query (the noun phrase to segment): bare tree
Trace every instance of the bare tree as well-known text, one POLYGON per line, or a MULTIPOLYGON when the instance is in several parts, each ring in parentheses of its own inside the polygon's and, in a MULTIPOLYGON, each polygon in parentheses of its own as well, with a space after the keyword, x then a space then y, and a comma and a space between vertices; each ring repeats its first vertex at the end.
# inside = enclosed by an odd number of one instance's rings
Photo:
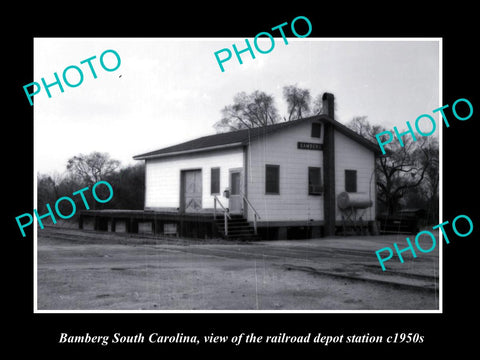
POLYGON ((109 182, 115 190, 115 195, 112 200, 108 203, 108 207, 113 208, 142 210, 144 208, 145 178, 145 164, 143 162, 137 164, 125 167, 117 171, 107 178, 109 182))
POLYGON ((407 193, 411 189, 418 187, 422 182, 429 165, 418 156, 422 153, 417 151, 417 143, 410 138, 403 138, 404 147, 397 142, 392 145, 389 153, 378 157, 376 169, 377 181, 377 194, 378 198, 385 206, 388 213, 391 214, 399 210, 400 201, 407 193))
POLYGON ((307 89, 301 89, 295 85, 283 86, 283 95, 288 107, 288 117, 284 117, 284 121, 289 121, 299 119, 309 115, 310 113, 310 106, 311 100, 310 91, 307 89))
POLYGON ((368 120, 368 116, 356 116, 346 125, 351 129, 368 140, 372 142, 377 143, 375 135, 385 130, 386 129, 379 125, 374 125, 370 124, 368 120))
MULTIPOLYGON (((63 202, 56 204, 57 200, 63 196, 67 196, 71 197, 72 193, 80 188, 81 186, 78 181, 72 174, 53 172, 49 174, 45 174, 37 173, 37 209, 42 213, 47 211, 46 204, 49 204, 53 209, 54 203, 58 206, 61 214, 68 214, 71 210, 71 205, 67 202, 63 202)), ((73 201, 78 205, 80 200, 73 196, 73 201)))
POLYGON ((113 174, 120 164, 118 160, 111 159, 108 153, 93 152, 87 155, 81 154, 74 156, 67 161, 67 170, 73 175, 79 179, 87 185, 92 185, 101 180, 113 174))
POLYGON ((419 144, 417 151, 417 155, 422 163, 422 166, 426 167, 425 177, 421 187, 420 196, 423 197, 428 208, 429 219, 430 223, 438 223, 439 203, 439 149, 438 138, 431 136, 427 137, 422 137, 418 140, 419 144))
POLYGON ((250 128, 260 127, 276 123, 279 121, 278 111, 275 106, 273 96, 272 96, 258 90, 249 95, 244 92, 238 93, 234 98, 234 103, 231 105, 225 106, 222 112, 222 119, 213 125, 218 133, 250 128))
MULTIPOLYGON (((324 95, 320 94, 313 100, 312 115, 319 115, 324 113, 323 101, 322 96, 324 95)), ((336 107, 336 101, 334 106, 336 107)))
MULTIPOLYGON (((435 172, 438 177, 438 166, 435 166, 435 161, 438 165, 438 154, 435 160, 435 144, 424 137, 416 136, 418 140, 415 142, 409 137, 402 138, 404 144, 403 148, 398 141, 389 144, 390 148, 386 154, 377 157, 375 170, 377 183, 377 197, 388 213, 391 214, 398 210, 402 199, 406 198, 406 195, 424 184, 427 180, 430 174, 432 178, 432 182, 435 182, 435 172)), ((356 116, 346 125, 350 128, 367 139, 376 143, 375 135, 385 130, 382 126, 369 124, 366 116, 356 116)), ((438 194, 438 183, 436 187, 430 189, 438 194)))
MULTIPOLYGON (((99 204, 92 196, 92 191, 84 193, 85 198, 90 207, 94 209, 101 208, 130 209, 143 209, 144 203, 144 190, 145 164, 141 163, 124 167, 121 169, 111 170, 119 162, 108 158, 107 161, 113 162, 108 169, 104 167, 101 177, 96 178, 108 181, 114 190, 114 198, 106 204, 99 204)), ((86 180, 85 177, 90 178, 89 171, 82 168, 81 173, 76 173, 73 166, 68 172, 60 173, 55 172, 50 174, 37 173, 37 208, 41 214, 47 211, 45 204, 49 204, 52 208, 59 198, 65 196, 70 197, 75 203, 77 209, 85 209, 83 197, 71 195, 85 186, 91 187, 92 182, 98 182, 95 180, 86 180)), ((72 210, 71 205, 68 201, 63 201, 58 204, 61 214, 69 214, 72 210)), ((102 187, 95 190, 99 198, 107 198, 110 194, 108 189, 102 187)), ((70 159, 73 163, 77 163, 79 158, 85 158, 91 155, 83 156, 78 155, 70 159)))
MULTIPOLYGON (((225 106, 221 111, 223 117, 213 125, 218 134, 219 133, 264 126, 278 123, 281 119, 275 106, 273 96, 261 91, 257 90, 249 94, 242 92, 235 95, 233 104, 225 106)), ((309 90, 300 88, 296 85, 283 86, 283 97, 287 105, 287 114, 282 117, 284 121, 291 121, 313 115, 319 115, 324 113, 322 94, 320 94, 314 99, 312 107, 312 98, 309 90)))
POLYGON ((38 197, 39 199, 44 197, 50 199, 57 199, 59 196, 59 190, 62 183, 65 178, 65 175, 55 171, 50 174, 43 174, 37 173, 37 183, 38 197))
POLYGON ((59 195, 59 188, 62 180, 60 174, 54 173, 50 175, 37 173, 37 209, 41 210, 45 209, 45 204, 54 202, 58 199, 59 195))

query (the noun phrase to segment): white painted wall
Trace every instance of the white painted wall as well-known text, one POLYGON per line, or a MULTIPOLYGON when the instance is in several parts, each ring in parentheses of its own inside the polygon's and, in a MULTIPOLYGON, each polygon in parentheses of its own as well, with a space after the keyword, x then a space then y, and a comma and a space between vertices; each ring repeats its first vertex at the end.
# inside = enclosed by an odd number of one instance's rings
POLYGON ((146 172, 145 208, 176 208, 180 207, 180 176, 181 170, 196 169, 202 169, 202 208, 213 208, 214 204, 213 195, 210 194, 210 179, 212 167, 220 167, 220 186, 221 196, 218 197, 224 205, 228 207, 228 201, 223 196, 223 190, 228 186, 229 178, 229 169, 243 167, 243 149, 240 147, 234 149, 220 150, 194 154, 189 154, 165 158, 152 159, 146 160, 146 172))
MULTIPOLYGON (((324 178, 323 151, 297 149, 297 142, 323 143, 323 129, 321 139, 311 137, 311 122, 306 122, 271 134, 268 137, 252 141, 248 149, 247 189, 248 198, 260 215, 262 221, 295 221, 324 220, 323 196, 308 195, 308 166, 320 167, 324 178), (265 194, 265 164, 280 165, 280 195, 265 194)), ((223 191, 229 184, 229 168, 243 168, 243 148, 239 148, 193 154, 189 154, 167 158, 151 159, 146 161, 146 179, 145 208, 180 208, 180 170, 202 169, 202 208, 213 208, 213 197, 210 193, 210 168, 220 166, 220 199, 224 205, 228 207, 228 199, 223 197, 223 191)), ((336 195, 344 191, 344 169, 357 170, 357 192, 370 193, 373 204, 364 214, 364 220, 373 220, 375 216, 375 179, 371 177, 374 170, 374 153, 348 137, 335 130, 335 161, 336 195)), ((253 221, 253 213, 249 209, 248 214, 249 221, 253 221)), ((337 220, 341 220, 341 214, 337 207, 337 220)))
MULTIPOLYGON (((303 150, 297 149, 297 142, 323 143, 323 126, 321 138, 311 138, 311 122, 306 122, 284 130, 277 131, 266 138, 253 141, 249 146, 247 163, 249 164, 247 171, 248 193, 249 200, 261 216, 261 221, 296 221, 323 220, 323 196, 308 195, 308 167, 322 167, 322 177, 324 176, 323 161, 323 152, 316 150, 303 150), (280 165, 280 195, 265 194, 265 164, 280 165)), ((248 221, 253 221, 253 211, 248 211, 248 221)))
MULTIPOLYGON (((365 220, 375 220, 375 179, 373 174, 375 163, 374 153, 354 140, 335 130, 334 134, 335 138, 335 170, 336 188, 335 186, 336 198, 340 193, 345 191, 345 170, 357 170, 357 192, 362 192, 367 194, 371 198, 373 205, 365 211, 363 218, 365 220)), ((336 207, 336 219, 341 221, 342 217, 338 207, 336 207)), ((360 213, 364 213, 360 209, 360 213)))

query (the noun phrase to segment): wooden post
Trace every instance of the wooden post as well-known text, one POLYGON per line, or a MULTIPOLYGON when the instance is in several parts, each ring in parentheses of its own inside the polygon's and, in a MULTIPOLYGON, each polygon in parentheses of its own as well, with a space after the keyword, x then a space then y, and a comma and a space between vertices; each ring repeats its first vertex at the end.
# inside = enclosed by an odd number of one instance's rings
POLYGON ((228 236, 228 225, 227 214, 228 213, 224 212, 224 227, 225 235, 228 236))
POLYGON ((257 235, 258 235, 257 230, 257 215, 258 214, 254 213, 254 234, 257 235))
POLYGON ((217 217, 216 218, 216 214, 217 212, 216 213, 217 205, 217 199, 215 195, 214 200, 214 217, 215 221, 217 217))
MULTIPOLYGON (((334 142, 335 136, 335 130, 333 124, 329 121, 325 121, 324 124, 323 164, 324 170, 324 221, 325 219, 324 232, 325 236, 331 236, 335 235, 336 216, 335 181, 335 146, 334 142)), ((334 105, 334 95, 329 93, 324 93, 322 97, 323 105, 329 120, 335 120, 334 105)))
POLYGON ((335 159, 334 132, 334 128, 332 124, 325 122, 324 129, 324 148, 323 155, 324 177, 324 204, 325 236, 331 236, 335 235, 336 209, 335 202, 335 159))

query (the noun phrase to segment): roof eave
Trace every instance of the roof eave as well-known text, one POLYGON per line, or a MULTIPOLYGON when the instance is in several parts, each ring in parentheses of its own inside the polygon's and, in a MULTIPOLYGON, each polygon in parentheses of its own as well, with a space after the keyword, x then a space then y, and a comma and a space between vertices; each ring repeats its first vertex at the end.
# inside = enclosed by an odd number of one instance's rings
POLYGON ((376 156, 381 154, 380 148, 373 143, 357 133, 343 124, 327 116, 326 115, 325 119, 333 124, 337 131, 338 131, 349 137, 361 145, 372 151, 376 156))
POLYGON ((174 152, 170 152, 157 154, 152 154, 148 153, 134 156, 133 159, 136 160, 144 160, 158 158, 162 158, 180 155, 187 154, 203 152, 209 151, 213 151, 226 149, 243 146, 243 142, 236 142, 234 143, 230 143, 226 144, 207 147, 195 149, 178 151, 174 152))

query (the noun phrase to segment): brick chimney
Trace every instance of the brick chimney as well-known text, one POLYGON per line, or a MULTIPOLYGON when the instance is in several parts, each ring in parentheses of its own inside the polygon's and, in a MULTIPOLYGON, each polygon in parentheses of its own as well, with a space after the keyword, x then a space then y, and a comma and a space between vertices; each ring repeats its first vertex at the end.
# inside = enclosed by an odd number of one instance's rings
MULTIPOLYGON (((335 236, 336 220, 335 177, 335 158, 334 127, 332 123, 328 121, 324 121, 324 147, 323 156, 324 178, 324 197, 323 201, 324 209, 324 219, 325 223, 324 228, 324 236, 335 236)), ((323 105, 323 114, 327 115, 330 119, 334 120, 334 96, 330 93, 324 93, 322 97, 323 105)))
POLYGON ((328 92, 324 93, 322 97, 323 107, 323 114, 327 115, 333 119, 334 119, 334 95, 328 92))

